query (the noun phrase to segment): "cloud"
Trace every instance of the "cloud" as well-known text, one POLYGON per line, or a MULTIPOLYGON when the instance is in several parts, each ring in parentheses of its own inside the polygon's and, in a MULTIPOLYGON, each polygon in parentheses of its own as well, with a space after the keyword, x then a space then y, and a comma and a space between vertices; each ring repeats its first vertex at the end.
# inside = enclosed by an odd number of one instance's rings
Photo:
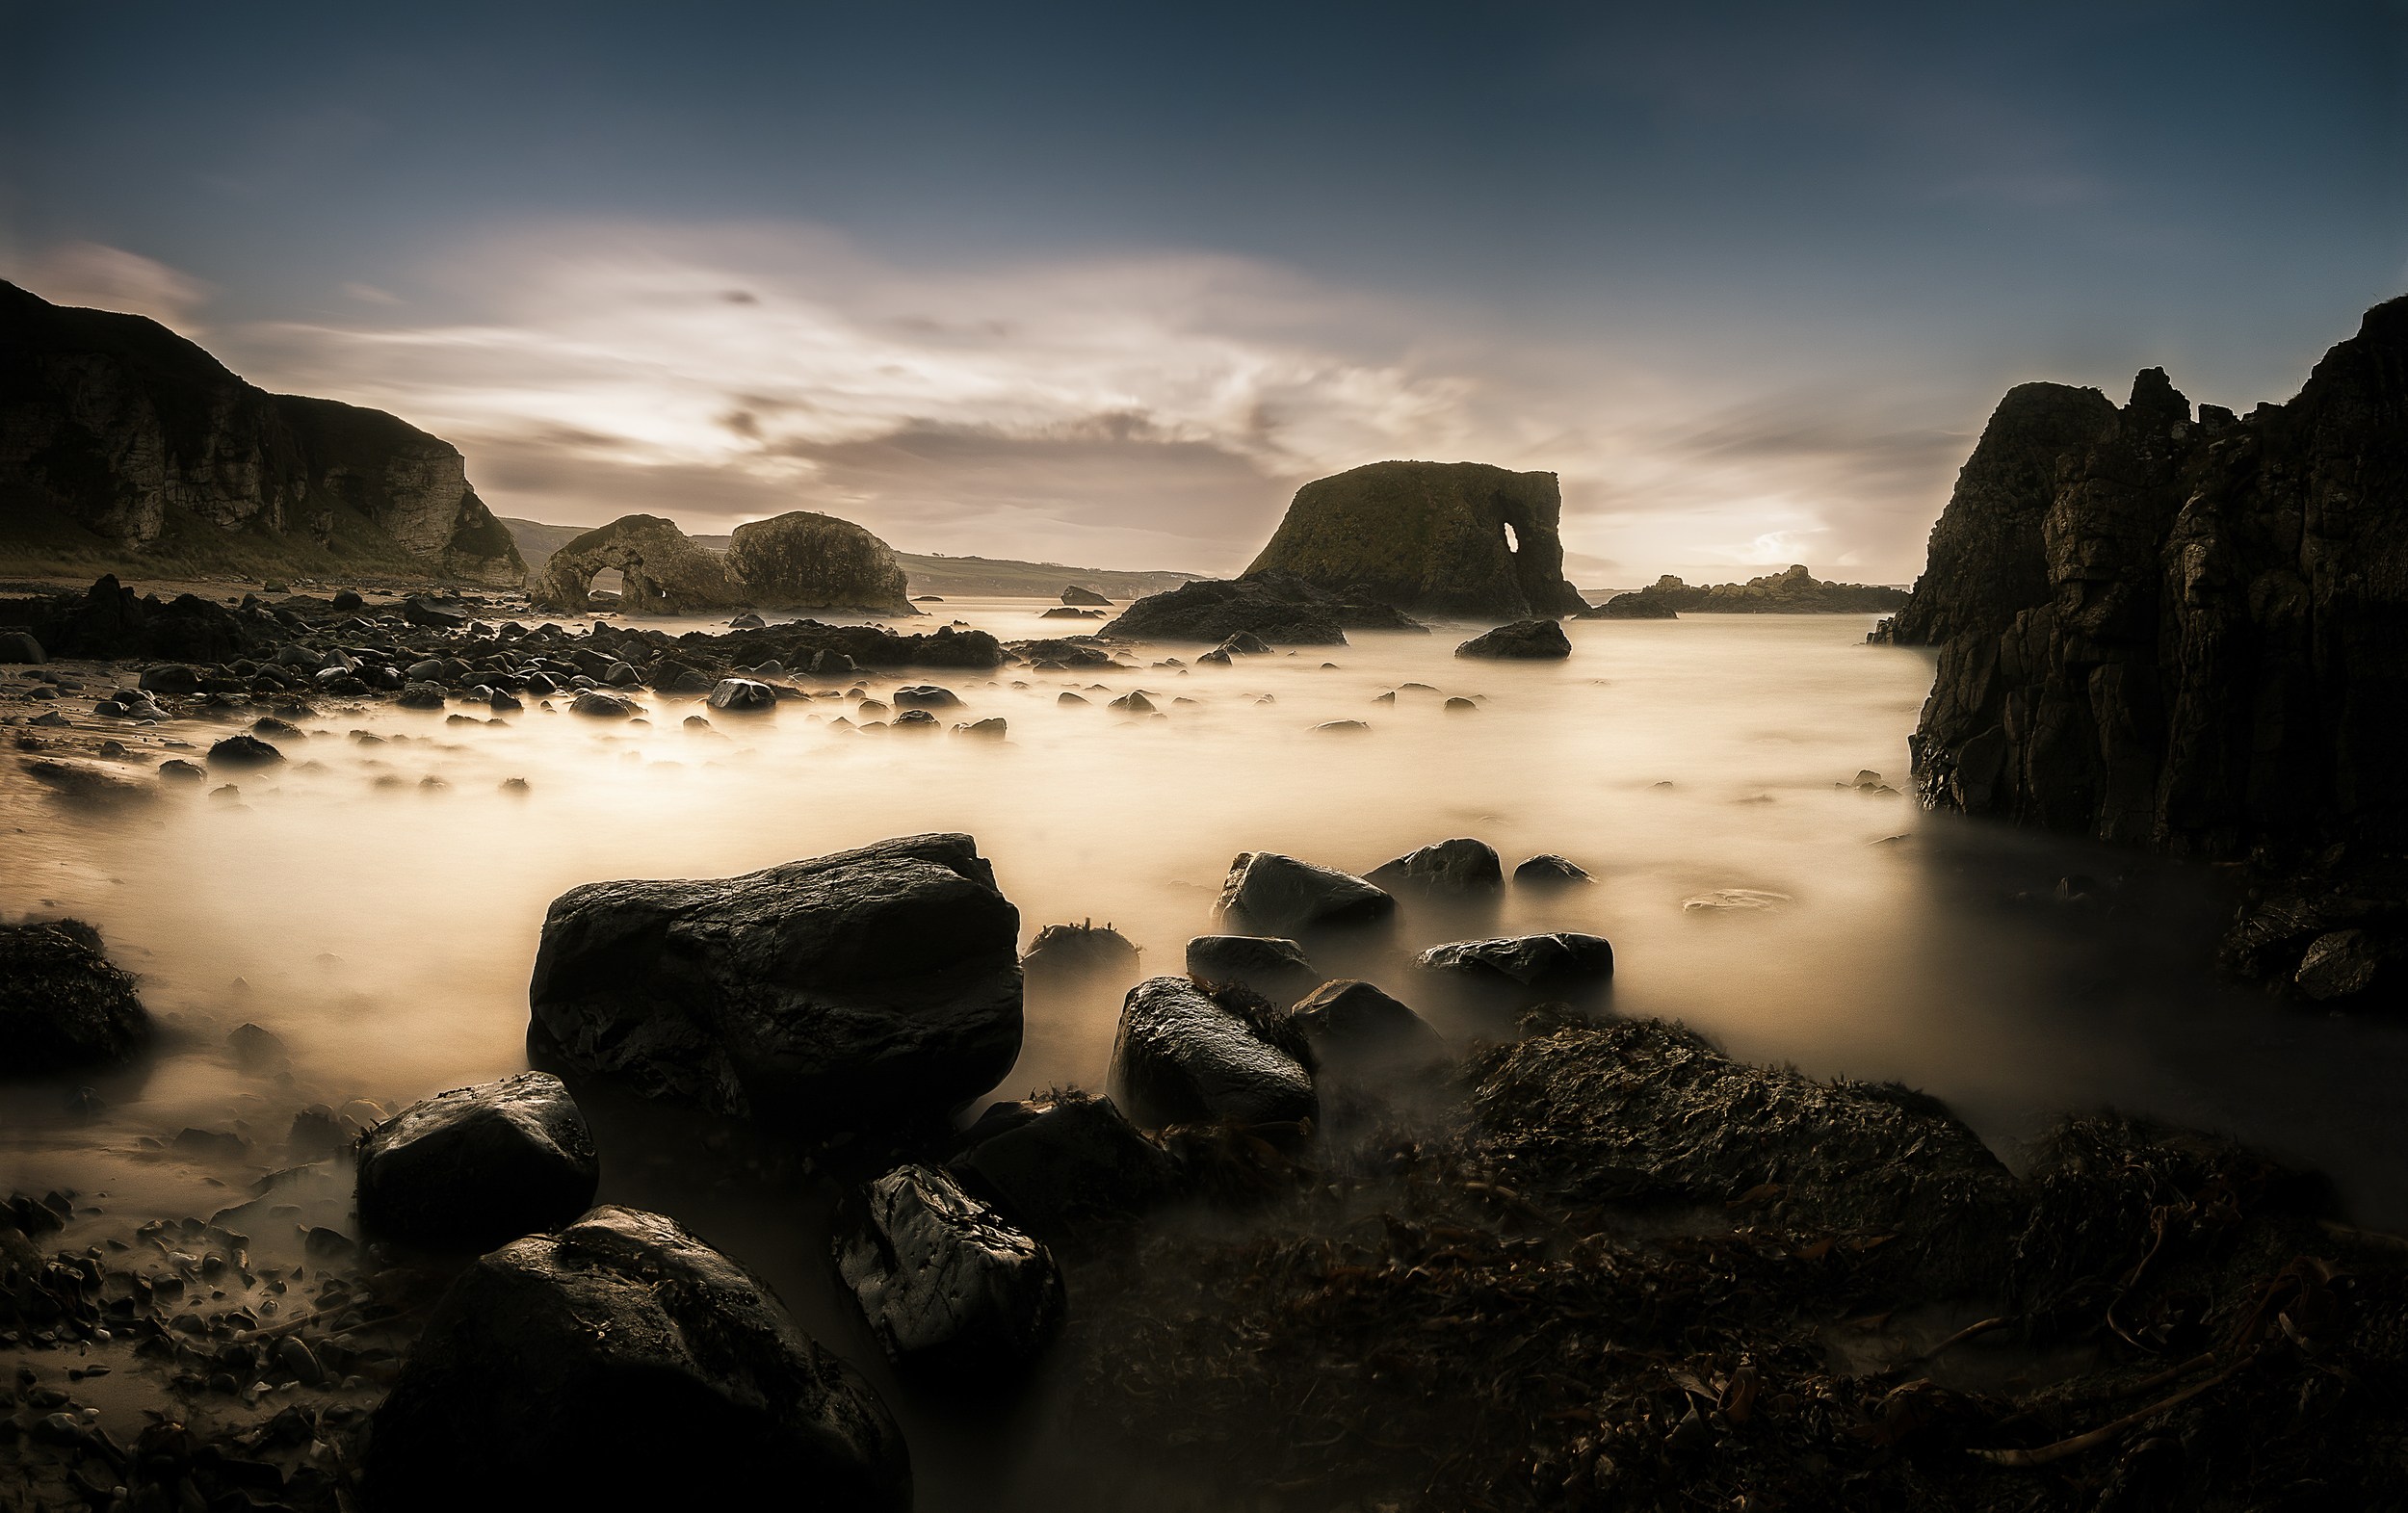
POLYGON ((191 312, 209 299, 207 285, 155 260, 121 248, 87 242, 58 245, 31 263, 9 265, 9 279, 57 304, 95 308, 145 315, 188 336, 199 328, 190 323, 191 312))
POLYGON ((390 305, 403 302, 399 296, 379 287, 360 282, 346 282, 341 287, 341 292, 354 300, 374 304, 390 305))
POLYGON ((638 511, 667 514, 697 535, 798 508, 853 518, 904 549, 1233 572, 1253 556, 1301 482, 1382 458, 1476 459, 1563 476, 1567 543, 1588 562, 1747 561, 1748 542, 1812 540, 1825 560, 1916 556, 1954 446, 1927 411, 1896 415, 1844 386, 1772 395, 1755 367, 1675 375, 1599 340, 1506 329, 1484 311, 1330 286, 1265 262, 1205 252, 1144 250, 1045 260, 905 266, 812 226, 574 224, 536 226, 478 244, 415 272, 411 319, 383 313, 375 324, 265 323, 223 333, 224 354, 272 386, 387 408, 463 447, 480 491, 503 513, 579 525, 638 511))

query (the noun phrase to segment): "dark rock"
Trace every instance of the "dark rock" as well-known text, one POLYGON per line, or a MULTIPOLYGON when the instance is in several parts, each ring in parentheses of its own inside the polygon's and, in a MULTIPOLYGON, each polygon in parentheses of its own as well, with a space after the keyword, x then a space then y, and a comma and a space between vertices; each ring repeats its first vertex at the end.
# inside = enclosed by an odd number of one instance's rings
POLYGON ((293 1155, 307 1160, 321 1159, 331 1154, 348 1139, 333 1110, 324 1105, 311 1105, 296 1112, 284 1142, 293 1155))
POLYGON ((1376 1080, 1446 1060, 1450 1053, 1444 1039, 1414 1010, 1366 980, 1344 979, 1325 982, 1290 1011, 1291 1021, 1305 1034, 1324 1074, 1345 1081, 1376 1080))
POLYGON ((1073 619, 1103 618, 1102 613, 1068 607, 1059 607, 1041 611, 1038 617, 1045 618, 1073 619))
POLYGON ((160 764, 157 770, 159 777, 164 780, 178 782, 202 781, 206 779, 205 770, 199 766, 183 759, 170 759, 160 764))
POLYGON ((48 658, 40 642, 31 634, 21 631, 0 631, 0 664, 18 665, 39 665, 46 663, 48 658))
POLYGON ((1031 662, 1056 662, 1067 667, 1098 666, 1112 665, 1112 657, 1101 647, 1060 638, 1013 642, 1011 647, 1031 662))
POLYGON ((1444 701, 1443 710, 1449 714, 1460 714, 1477 712, 1479 707, 1476 700, 1457 696, 1451 696, 1444 701))
POLYGON ((289 1067, 289 1052, 280 1037, 255 1024, 246 1023, 227 1034, 227 1043, 238 1066, 246 1072, 258 1073, 272 1072, 289 1067))
POLYGON ((606 569, 621 571, 625 583, 617 608, 637 614, 676 614, 692 611, 712 612, 740 608, 747 603, 747 590, 729 565, 684 535, 670 520, 635 513, 580 535, 558 548, 528 586, 531 601, 539 608, 573 613, 589 613, 593 607, 589 591, 593 577, 606 569))
MULTIPOLYGON (((1597 605, 1574 614, 1574 618, 1608 618, 1678 619, 1678 613, 1664 594, 1638 591, 1617 594, 1597 605)), ((1670 579, 1671 584, 1678 585, 1678 579, 1670 579)))
POLYGON ((1370 464, 1307 483, 1298 490, 1280 527, 1248 570, 1248 577, 1279 569, 1327 590, 1340 590, 1410 613, 1468 616, 1526 616, 1577 613, 1586 606, 1561 573, 1560 489, 1553 472, 1516 473, 1485 464, 1389 461, 1370 464))
POLYGON ((403 601, 403 617, 406 623, 424 628, 458 631, 468 629, 476 619, 473 610, 463 606, 426 599, 412 595, 403 601))
POLYGON ((157 798, 156 789, 134 781, 115 770, 94 764, 39 759, 22 763, 25 772, 78 806, 104 808, 144 804, 157 798))
POLYGON ((353 613, 364 609, 366 605, 364 598, 356 592, 349 589, 338 590, 331 600, 330 605, 332 610, 342 613, 353 613))
POLYGON ((1395 898, 1374 884, 1332 868, 1306 863, 1278 853, 1245 852, 1234 859, 1215 910, 1217 920, 1244 932, 1285 935, 1308 928, 1371 923, 1394 913, 1395 898))
POLYGON ((1558 659, 1570 656, 1571 645, 1560 625, 1553 620, 1528 620, 1501 627, 1458 644, 1455 653, 1456 657, 1527 660, 1558 659))
POLYGON ((1347 644, 1346 628, 1426 630, 1389 606, 1322 589, 1289 573, 1271 571, 1235 580, 1191 582, 1167 592, 1139 598, 1097 634, 1124 639, 1182 639, 1218 643, 1239 633, 1249 633, 1288 645, 1347 644))
POLYGON ((96 930, 72 920, 0 926, 0 1016, 1 1078, 44 1077, 81 1068, 124 1064, 147 1048, 153 1032, 152 1021, 139 999, 134 978, 105 959, 96 930))
POLYGON ((941 728, 941 723, 932 713, 926 710, 904 710, 895 714, 889 722, 891 729, 931 731, 941 728))
POLYGON ((1782 572, 1752 579, 1743 584, 1689 586, 1671 574, 1636 592, 1620 595, 1575 618, 1677 618, 1679 613, 1875 613, 1897 609, 1908 603, 1907 591, 1896 587, 1817 581, 1804 564, 1793 564, 1782 572))
POLYGON ((767 622, 759 615, 748 612, 732 616, 729 621, 730 630, 764 629, 767 622))
POLYGON ((579 694, 570 706, 572 713, 602 718, 629 718, 641 713, 641 707, 627 696, 608 693, 595 690, 589 690, 579 694))
POLYGON ((593 883, 569 891, 550 906, 531 984, 530 1055, 537 1065, 621 1083, 641 1096, 832 1132, 865 1119, 897 1125, 944 1114, 993 1084, 1019 1054, 1022 1019, 1017 911, 994 887, 992 871, 968 835, 913 836, 729 878, 593 883))
POLYGON ((239 1135, 229 1132, 212 1132, 187 1126, 170 1144, 170 1149, 179 1155, 195 1160, 219 1162, 240 1162, 247 1160, 250 1150, 249 1143, 239 1135))
POLYGON ((1125 980, 1138 970, 1139 950, 1110 926, 1095 926, 1090 922, 1052 925, 1042 927, 1020 963, 1030 981, 1073 983, 1099 978, 1125 980))
POLYGON ((1046 1101, 992 1107, 968 1135, 977 1137, 948 1164, 963 1180, 997 1197, 1013 1222, 1054 1245, 1140 1216, 1174 1194, 1177 1177, 1169 1156, 1129 1122, 1112 1101, 1070 1090, 1046 1101))
POLYGON ((1240 632, 1225 639, 1216 649, 1228 656, 1268 654, 1273 649, 1259 637, 1249 632, 1240 632))
POLYGON ((567 1224, 591 1205, 601 1172, 595 1147, 578 1107, 559 1079, 540 1071, 447 1092, 406 1108, 361 1137, 356 1160, 356 1213, 364 1234, 424 1251, 480 1254, 525 1235, 567 1224))
POLYGON ((824 514, 797 511, 735 527, 726 563, 753 603, 772 608, 846 610, 884 614, 919 615, 906 595, 905 575, 889 545, 861 526, 824 514))
POLYGON ((1528 988, 1567 988, 1595 984, 1610 978, 1614 963, 1610 944, 1601 937, 1571 932, 1555 933, 1450 943, 1422 952, 1415 964, 1426 970, 1455 975, 1471 980, 1516 984, 1528 988))
POLYGON ((239 769, 255 769, 281 764, 286 760, 275 746, 248 735, 238 735, 221 740, 213 744, 206 759, 210 766, 239 769))
POLYGON ((665 1217, 605 1205, 554 1235, 529 1235, 476 1261, 443 1293, 408 1356, 398 1384, 375 1413, 364 1468, 371 1507, 384 1513, 456 1505, 466 1489, 484 1506, 557 1508, 747 1506, 774 1488, 829 1507, 903 1513, 911 1506, 909 1462, 900 1432, 867 1382, 801 1332, 752 1274, 665 1217), (674 1453, 629 1453, 637 1446, 673 1448, 674 1453))
POLYGON ((753 680, 731 677, 720 681, 711 690, 707 703, 714 710, 739 714, 772 712, 778 700, 776 690, 771 685, 753 680))
POLYGON ((1425 892, 1458 895, 1479 893, 1503 887, 1502 865, 1494 848, 1476 839, 1458 838, 1437 843, 1384 864, 1367 874, 1368 881, 1393 892, 1411 887, 1425 892))
POLYGON ((441 709, 446 707, 448 696, 442 686, 430 682, 415 682, 406 686, 396 700, 398 707, 416 709, 441 709))
POLYGON ((860 1187, 839 1211, 832 1249, 841 1279, 851 1291, 873 1334, 892 1361, 936 1381, 966 1375, 984 1392, 998 1375, 1008 1379, 1025 1372, 1060 1334, 1067 1315, 1062 1272, 1050 1250, 971 1196, 944 1170, 911 1163, 860 1187))
POLYGON ((1286 1052, 1268 1042, 1248 1020, 1223 1006, 1185 978, 1165 977, 1147 979, 1131 988, 1120 1018, 1110 1073, 1112 1095, 1139 1122, 1149 1125, 1233 1120, 1247 1125, 1315 1118, 1320 1109, 1308 1069, 1286 1052))
POLYGON ((1551 853, 1540 853, 1530 858, 1515 868, 1513 878, 1517 886, 1547 887, 1590 882, 1590 874, 1565 857, 1551 853))
POLYGON ((188 696, 201 692, 201 677, 195 668, 185 665, 168 664, 145 668, 137 681, 140 690, 178 696, 188 696))
POLYGON ((933 685, 898 687, 891 695, 892 701, 897 707, 932 709, 958 707, 962 701, 949 690, 933 685))
POLYGON ((1007 720, 1000 717, 992 717, 954 726, 954 735, 982 740, 1002 741, 1007 737, 1008 728, 1007 720))
MULTIPOLYGON (((315 1355, 301 1338, 288 1335, 276 1343, 275 1351, 276 1364, 294 1379, 307 1386, 322 1385, 325 1379, 324 1370, 315 1355)), ((301 1437, 305 1440, 309 1436, 305 1433, 301 1437)))
POLYGON ((1255 989, 1275 1004, 1293 1004, 1323 979, 1296 941, 1272 937, 1234 935, 1208 935, 1191 938, 1185 949, 1185 967, 1191 978, 1200 982, 1237 982, 1255 989))
POLYGON ((1107 707, 1134 714, 1148 714, 1156 712, 1156 706, 1141 692, 1134 691, 1111 700, 1107 707))
POLYGON ((1070 606, 1110 606, 1112 602, 1110 598, 1076 585, 1064 587, 1060 596, 1061 603, 1070 606))

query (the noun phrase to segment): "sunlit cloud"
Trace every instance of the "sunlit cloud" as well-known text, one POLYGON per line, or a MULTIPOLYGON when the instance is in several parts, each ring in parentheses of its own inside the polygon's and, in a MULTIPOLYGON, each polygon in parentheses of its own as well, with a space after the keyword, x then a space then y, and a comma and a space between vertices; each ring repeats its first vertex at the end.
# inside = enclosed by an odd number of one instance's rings
POLYGON ((186 335, 199 330, 192 312, 206 301, 210 292, 206 284, 153 259, 120 248, 86 241, 56 246, 35 259, 0 263, 9 280, 35 291, 54 303, 145 315, 186 335))

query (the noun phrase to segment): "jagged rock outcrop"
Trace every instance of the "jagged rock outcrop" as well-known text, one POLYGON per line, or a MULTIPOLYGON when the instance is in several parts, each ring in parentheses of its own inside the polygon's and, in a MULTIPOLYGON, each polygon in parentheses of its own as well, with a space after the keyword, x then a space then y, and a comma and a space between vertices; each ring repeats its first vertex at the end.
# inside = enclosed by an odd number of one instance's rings
POLYGON ((1315 481, 1298 489, 1282 524, 1244 575, 1251 579, 1272 569, 1292 573, 1310 585, 1418 613, 1512 619, 1581 613, 1587 605, 1562 575, 1559 485, 1553 472, 1517 473, 1486 464, 1385 460, 1315 481))
POLYGON ((735 527, 725 565, 742 586, 748 603, 765 608, 850 610, 881 614, 919 615, 906 591, 904 572, 888 544, 859 525, 821 513, 795 511, 735 527))
POLYGON ((723 561, 695 544, 667 518, 631 514, 576 537, 555 551, 541 574, 529 584, 530 598, 538 606, 575 614, 591 612, 589 590, 594 576, 613 568, 623 574, 623 587, 615 608, 629 613, 667 614, 740 608, 752 602, 744 584, 723 561))
POLYGON ((234 561, 293 570, 372 569, 432 574, 499 587, 516 587, 526 571, 511 536, 469 486, 458 449, 382 412, 318 399, 270 395, 233 374, 202 349, 145 317, 53 305, 25 290, 0 281, 0 532, 12 544, 35 550, 108 551, 184 563, 234 561))
POLYGON ((1425 627, 1395 609, 1361 592, 1326 590, 1289 572, 1276 569, 1250 573, 1242 579, 1199 581, 1139 599, 1095 634, 1127 639, 1181 639, 1220 642, 1244 633, 1284 645, 1347 644, 1347 628, 1426 632, 1425 627))
MULTIPOLYGON (((1816 580, 1804 564, 1793 564, 1780 573, 1758 577, 1741 584, 1689 586, 1676 576, 1665 575, 1643 589, 1614 596, 1575 618, 1675 618, 1680 612, 1724 613, 1866 613, 1898 610, 1909 603, 1908 591, 1884 586, 1845 584, 1816 580)), ((2055 385, 2027 385, 2032 389, 2055 385)))
POLYGON ((1942 647, 1935 686, 1912 743, 1924 802, 2203 858, 2245 857, 2306 875, 2264 894, 2226 945, 2229 963, 2296 987, 2312 946, 2343 927, 2370 929, 2349 952, 2398 959, 2408 918, 2396 887, 2368 871, 2408 842, 2408 802, 2395 770, 2408 729, 2408 299, 2370 309, 2357 336, 2330 350, 2295 399, 2238 417, 2215 405, 2192 406, 2158 368, 2142 372, 2122 409, 2094 391, 2028 384, 2011 392, 1992 419, 1932 536, 1930 562, 1909 604, 1874 639, 1942 647))

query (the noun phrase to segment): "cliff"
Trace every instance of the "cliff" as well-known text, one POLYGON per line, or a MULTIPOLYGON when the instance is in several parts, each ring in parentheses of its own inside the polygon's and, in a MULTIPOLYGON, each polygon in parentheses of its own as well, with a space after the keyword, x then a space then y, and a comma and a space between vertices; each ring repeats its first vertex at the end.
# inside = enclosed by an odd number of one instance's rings
POLYGON ((1316 587, 1414 613, 1516 620, 1579 613, 1588 607, 1562 575, 1559 487, 1553 472, 1517 473, 1485 464, 1390 461, 1367 464, 1300 487, 1276 533, 1243 576, 1282 570, 1316 587))
POLYGON ((0 287, 0 548, 195 567, 235 565, 253 570, 393 572, 515 587, 525 571, 509 533, 475 495, 458 449, 383 412, 316 399, 270 395, 237 377, 199 347, 144 317, 56 306, 12 284, 0 287))
POLYGON ((2408 299, 2369 310, 2357 336, 2330 350, 2295 399, 2238 416, 2212 404, 2193 409, 2160 369, 2143 371, 2120 409, 2096 392, 2037 383, 2012 390, 1991 420, 1931 537, 1929 564, 1910 602, 1873 639, 1941 648, 1935 686, 1913 741, 1918 784, 1925 803, 2143 846, 2173 855, 2254 860, 2266 882, 2227 944, 2227 963, 2319 996, 2335 980, 2369 986, 2396 956, 2403 909, 2385 859, 2408 842, 2408 809, 2394 767, 2408 734, 2408 299), (2325 971, 2345 947, 2356 967, 2325 971))

